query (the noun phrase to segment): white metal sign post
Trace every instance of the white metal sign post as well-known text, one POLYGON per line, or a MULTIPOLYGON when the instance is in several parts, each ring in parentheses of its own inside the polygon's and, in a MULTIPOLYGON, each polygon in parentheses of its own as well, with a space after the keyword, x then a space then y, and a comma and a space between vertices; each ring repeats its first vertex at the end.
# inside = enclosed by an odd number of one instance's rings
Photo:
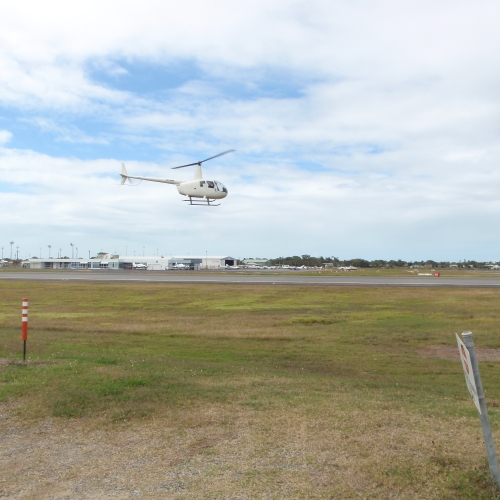
POLYGON ((476 384, 474 377, 469 351, 465 344, 461 340, 456 334, 458 347, 466 382, 467 387, 471 395, 475 405, 478 410, 479 414, 482 414, 478 396, 476 384))
POLYGON ((463 341, 456 335, 461 360, 467 385, 479 413, 486 450, 491 474, 496 486, 500 488, 500 474, 487 410, 484 392, 482 385, 471 331, 462 333, 463 341))

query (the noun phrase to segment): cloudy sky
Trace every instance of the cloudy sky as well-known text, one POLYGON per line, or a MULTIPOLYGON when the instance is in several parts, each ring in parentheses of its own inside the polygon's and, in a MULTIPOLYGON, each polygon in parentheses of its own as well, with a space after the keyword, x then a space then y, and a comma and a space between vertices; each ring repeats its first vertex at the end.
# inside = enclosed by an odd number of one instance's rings
MULTIPOLYGON (((73 242, 83 257, 101 250, 145 254, 220 254, 244 257, 303 255, 419 260, 500 259, 500 56, 499 3, 495 1, 442 1, 274 0, 94 1, 6 2, 0 17, 0 240, 4 256, 10 257, 10 240, 23 256, 56 254, 70 255, 73 242), (174 186, 144 182, 135 187, 119 187, 120 162, 125 162, 130 174, 172 178, 171 167, 200 160, 231 148, 238 151, 204 164, 204 176, 225 183, 230 194, 218 208, 188 207, 174 186)), ((193 169, 176 170, 176 177, 190 179, 193 169)))

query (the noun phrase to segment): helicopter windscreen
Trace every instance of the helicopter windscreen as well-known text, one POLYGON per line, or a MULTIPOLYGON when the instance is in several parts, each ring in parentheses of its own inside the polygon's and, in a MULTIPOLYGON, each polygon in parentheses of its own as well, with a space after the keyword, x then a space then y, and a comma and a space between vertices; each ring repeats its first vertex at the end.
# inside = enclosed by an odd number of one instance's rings
POLYGON ((226 192, 228 192, 226 187, 220 182, 216 181, 214 181, 217 189, 222 192, 228 193, 226 192))

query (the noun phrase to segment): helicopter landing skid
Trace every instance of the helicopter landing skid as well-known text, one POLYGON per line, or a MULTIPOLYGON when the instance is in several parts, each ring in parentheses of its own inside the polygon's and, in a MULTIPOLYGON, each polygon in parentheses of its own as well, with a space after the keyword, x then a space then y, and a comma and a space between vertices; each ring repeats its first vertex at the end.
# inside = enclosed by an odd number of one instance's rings
MULTIPOLYGON (((190 196, 189 200, 184 200, 182 201, 189 202, 189 205, 196 206, 212 206, 210 207, 220 206, 220 203, 216 204, 212 203, 210 199, 203 200, 197 199, 193 200, 190 196)), ((216 200, 211 200, 214 201, 216 200)))

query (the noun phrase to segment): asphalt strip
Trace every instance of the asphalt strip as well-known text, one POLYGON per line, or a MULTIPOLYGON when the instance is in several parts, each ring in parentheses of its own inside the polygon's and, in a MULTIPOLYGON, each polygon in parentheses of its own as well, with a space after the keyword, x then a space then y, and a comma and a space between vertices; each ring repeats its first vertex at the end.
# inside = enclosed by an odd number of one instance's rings
POLYGON ((257 279, 253 278, 246 280, 238 280, 222 278, 218 279, 205 279, 187 278, 170 280, 125 277, 117 279, 104 276, 65 277, 51 276, 31 276, 27 275, 21 276, 0 276, 0 280, 41 281, 54 281, 103 282, 112 283, 119 282, 125 283, 138 282, 151 283, 200 284, 258 285, 295 286, 348 286, 371 287, 409 287, 432 288, 500 288, 500 282, 491 282, 491 278, 481 279, 475 279, 468 283, 466 279, 458 279, 454 282, 437 280, 433 283, 428 280, 424 282, 417 282, 417 279, 410 279, 393 281, 393 279, 372 281, 368 279, 350 280, 293 280, 283 280, 257 279))

